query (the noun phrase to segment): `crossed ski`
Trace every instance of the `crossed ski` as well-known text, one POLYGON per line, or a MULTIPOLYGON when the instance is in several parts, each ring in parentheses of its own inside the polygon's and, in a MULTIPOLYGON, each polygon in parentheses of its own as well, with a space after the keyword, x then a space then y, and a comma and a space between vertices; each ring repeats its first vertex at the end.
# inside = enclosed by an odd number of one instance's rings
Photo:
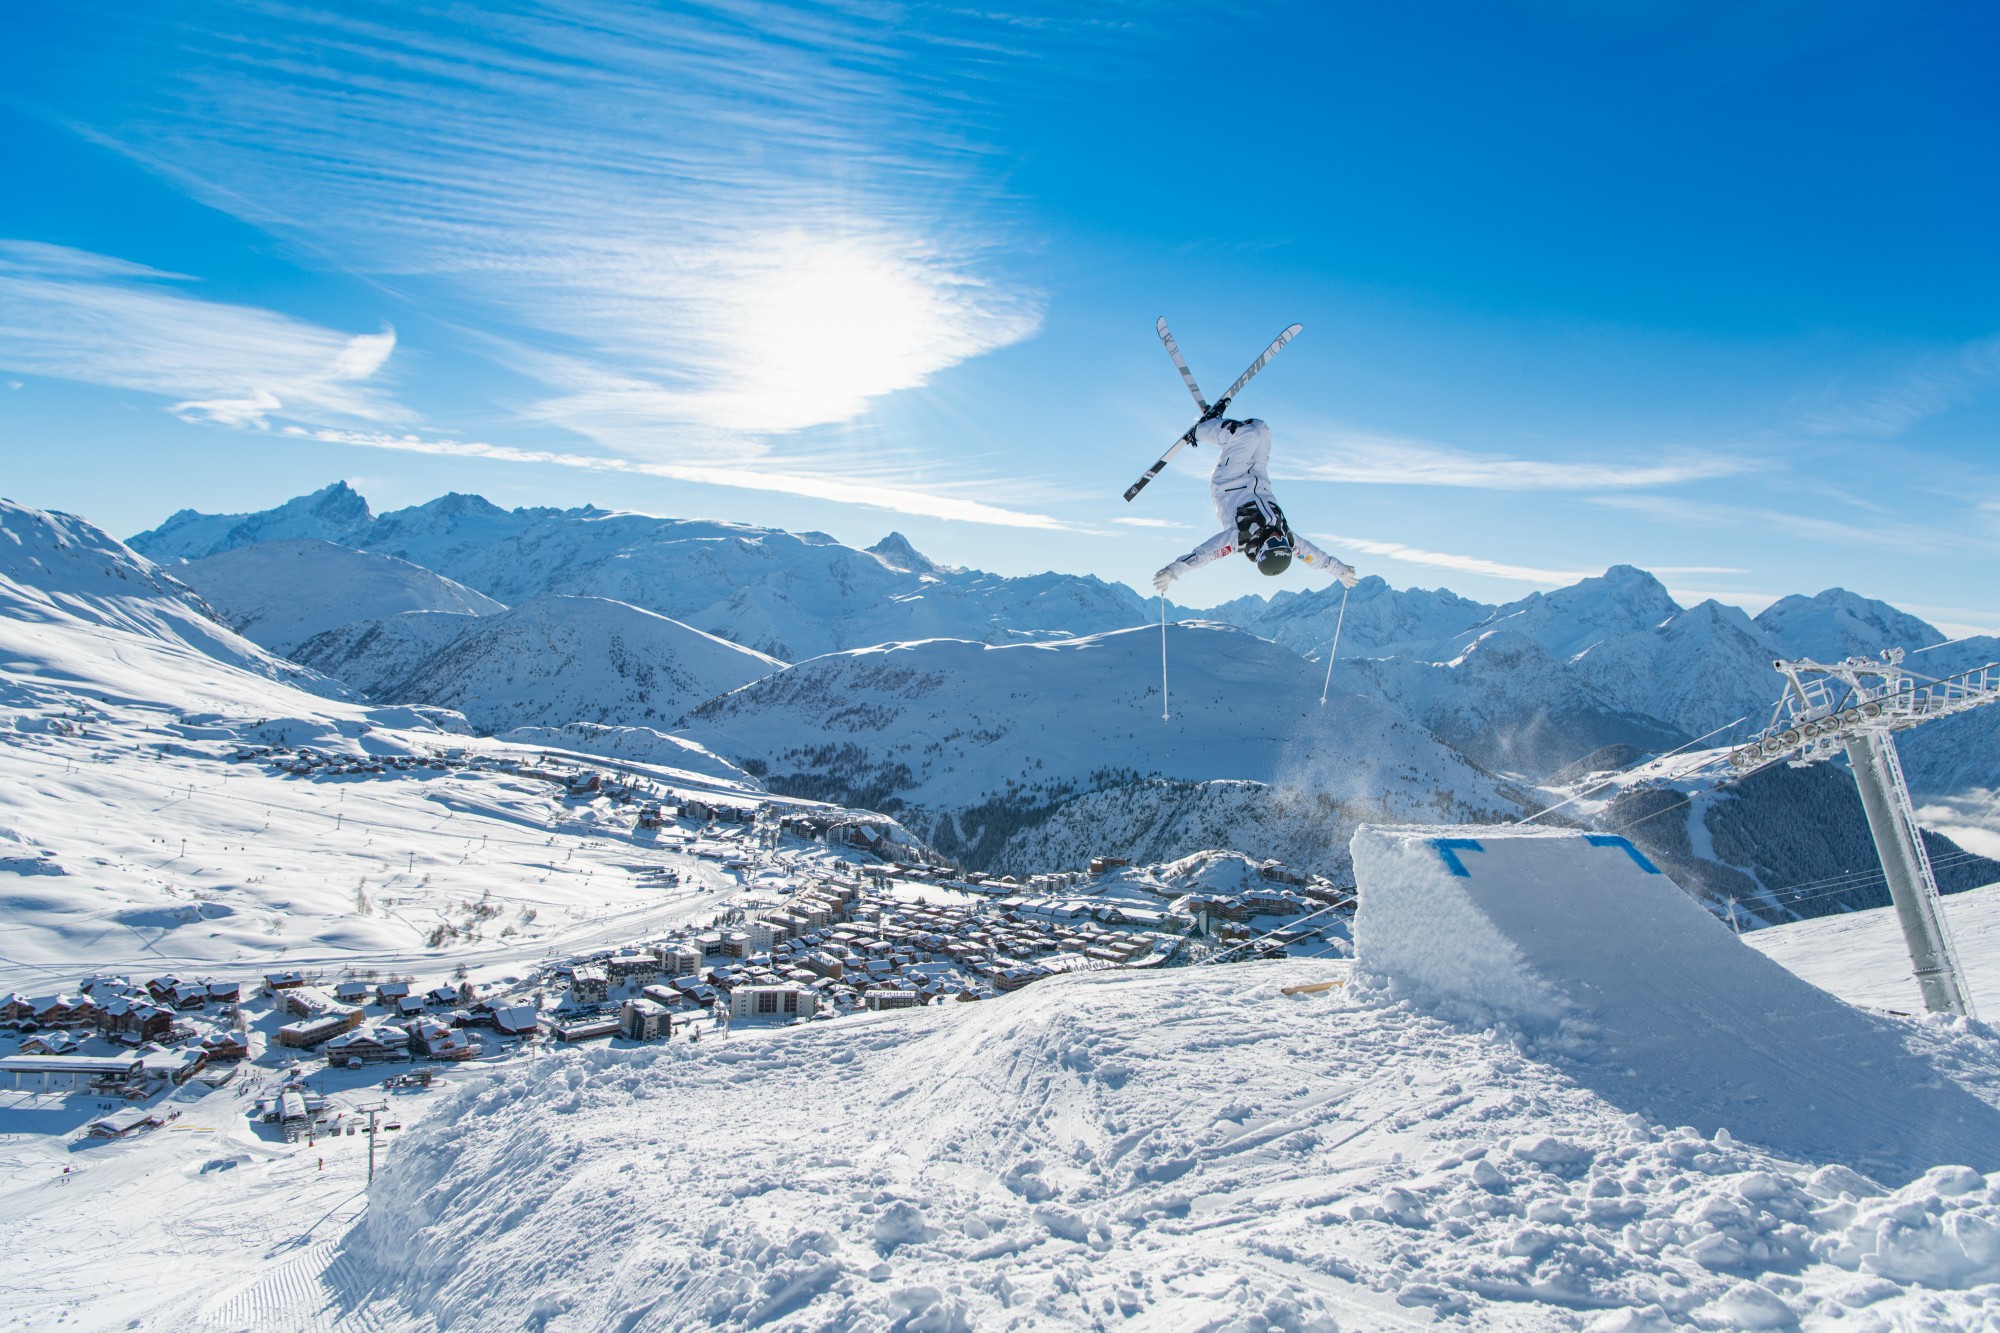
MULTIPOLYGON (((1253 377, 1267 365, 1284 346, 1302 331, 1302 325, 1294 324, 1284 330, 1244 372, 1216 402, 1219 406, 1234 399, 1253 377)), ((1158 333, 1205 421, 1213 413, 1212 405, 1204 398, 1171 333, 1165 319, 1161 317, 1156 325, 1158 333)), ((1124 499, 1129 502, 1156 476, 1165 469, 1172 457, 1183 447, 1194 443, 1196 427, 1191 427, 1125 492, 1124 499)))

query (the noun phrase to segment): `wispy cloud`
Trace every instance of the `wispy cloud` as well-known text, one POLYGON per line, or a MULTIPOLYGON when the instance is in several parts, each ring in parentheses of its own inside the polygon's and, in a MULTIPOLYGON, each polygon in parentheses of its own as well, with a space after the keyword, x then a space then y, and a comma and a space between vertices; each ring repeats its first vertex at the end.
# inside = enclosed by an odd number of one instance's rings
POLYGON ((353 419, 388 424, 409 419, 375 382, 396 344, 393 330, 353 336, 256 307, 204 301, 166 284, 186 280, 113 258, 49 245, 0 241, 0 365, 16 371, 164 396, 182 417, 240 426, 268 424, 273 418, 310 423, 353 419))
POLYGON ((1756 462, 1742 454, 1687 451, 1649 451, 1645 462, 1601 458, 1586 462, 1537 460, 1482 453, 1416 440, 1327 427, 1303 430, 1299 446, 1273 462, 1283 475, 1296 478, 1362 484, 1450 487, 1498 491, 1629 490, 1663 487, 1738 475, 1754 470, 1756 462))
POLYGON ((1803 428, 1816 434, 1891 437, 1902 433, 1923 420, 1973 400, 2000 383, 2000 335, 1994 335, 1923 357, 1900 371, 1867 383, 1839 382, 1829 388, 1818 402, 1803 409, 1803 428))
POLYGON ((1919 523, 1870 517, 1866 522, 1850 522, 1824 516, 1792 513, 1765 507, 1732 505, 1718 502, 1695 502, 1660 496, 1605 495, 1589 497, 1589 503, 1653 517, 1680 526, 1769 533, 1867 551, 1888 549, 1933 554, 1973 551, 1991 552, 1997 543, 1964 526, 1948 522, 1919 523))
POLYGON ((406 294, 440 293, 496 331, 596 368, 595 386, 563 380, 530 412, 642 457, 661 453, 661 425, 690 424, 746 435, 781 433, 852 418, 874 397, 922 384, 942 369, 1029 336, 1040 326, 1040 297, 1007 281, 993 257, 1001 201, 977 150, 954 136, 938 90, 926 92, 895 15, 756 3, 668 11, 580 0, 525 12, 482 9, 418 20, 402 9, 267 7, 254 22, 201 22, 177 11, 168 45, 189 43, 193 57, 180 100, 147 105, 99 135, 177 179, 207 201, 293 238, 406 294))
POLYGON ((1127 526, 1151 529, 1178 530, 1192 530, 1192 525, 1177 521, 1143 517, 1119 516, 1112 519, 1114 523, 1127 526))
POLYGON ((646 477, 800 496, 934 518, 1016 528, 1062 530, 1070 526, 1050 516, 1021 511, 952 495, 836 476, 704 462, 665 463, 522 448, 496 444, 322 428, 287 427, 280 433, 331 443, 436 456, 513 462, 646 477))
POLYGON ((1351 536, 1329 536, 1328 541, 1336 551, 1350 550, 1415 565, 1432 567, 1543 586, 1565 586, 1592 575, 1588 572, 1545 569, 1498 562, 1478 557, 1431 551, 1401 544, 1351 536))

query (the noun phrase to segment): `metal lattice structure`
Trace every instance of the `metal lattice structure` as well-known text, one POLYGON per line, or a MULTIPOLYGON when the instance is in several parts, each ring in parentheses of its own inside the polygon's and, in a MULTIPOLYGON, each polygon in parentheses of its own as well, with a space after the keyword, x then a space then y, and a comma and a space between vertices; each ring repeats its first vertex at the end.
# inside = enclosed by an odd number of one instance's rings
POLYGON ((1808 660, 1773 663, 1789 684, 1764 732, 1727 752, 1727 765, 1738 778, 1781 762, 1796 765, 1829 760, 1843 753, 1849 759, 1927 1009, 1973 1016, 1971 1001, 1946 923, 1938 888, 1893 739, 1893 733, 2000 701, 2000 662, 1941 678, 1927 677, 1903 668, 1904 651, 1895 648, 1874 663, 1857 657, 1831 664, 1808 660))
POLYGON ((1728 764, 1740 777, 1777 762, 1812 762, 1837 757, 1849 737, 1860 734, 1884 735, 2000 700, 2000 662, 1942 678, 1926 677, 1902 668, 1903 651, 1895 648, 1878 663, 1854 657, 1832 665, 1809 660, 1774 662, 1774 668, 1788 678, 1790 688, 1774 708, 1771 722, 1764 732, 1730 751, 1728 764))

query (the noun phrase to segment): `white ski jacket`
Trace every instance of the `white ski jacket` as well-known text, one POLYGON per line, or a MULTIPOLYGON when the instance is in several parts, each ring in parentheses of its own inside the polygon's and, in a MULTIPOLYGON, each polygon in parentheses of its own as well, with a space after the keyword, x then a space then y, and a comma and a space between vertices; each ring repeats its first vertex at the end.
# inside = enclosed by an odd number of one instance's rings
MULTIPOLYGON (((1271 434, 1268 424, 1256 419, 1239 422, 1211 419, 1195 427, 1195 443, 1216 448, 1219 453, 1210 478, 1211 497, 1218 519, 1225 528, 1158 572, 1153 583, 1160 591, 1182 575, 1237 551, 1236 512, 1245 504, 1256 503, 1269 519, 1277 508, 1268 474, 1271 434)), ((1310 566, 1323 569, 1336 578, 1352 573, 1351 568, 1292 530, 1295 558, 1310 566)))

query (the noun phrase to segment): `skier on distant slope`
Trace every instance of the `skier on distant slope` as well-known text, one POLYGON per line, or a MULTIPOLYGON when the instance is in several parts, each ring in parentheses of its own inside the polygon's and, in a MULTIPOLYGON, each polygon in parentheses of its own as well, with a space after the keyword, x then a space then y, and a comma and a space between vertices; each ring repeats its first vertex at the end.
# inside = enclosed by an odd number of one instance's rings
POLYGON ((1350 589, 1357 582, 1356 570, 1292 532, 1273 495, 1268 474, 1271 431, 1261 419, 1238 421, 1221 417, 1229 402, 1226 398, 1212 405, 1194 431, 1194 443, 1218 448, 1218 455, 1209 483, 1217 517, 1226 528, 1156 573, 1152 582, 1162 596, 1178 577, 1240 549, 1266 576, 1282 574, 1295 556, 1307 564, 1320 566, 1350 589))

